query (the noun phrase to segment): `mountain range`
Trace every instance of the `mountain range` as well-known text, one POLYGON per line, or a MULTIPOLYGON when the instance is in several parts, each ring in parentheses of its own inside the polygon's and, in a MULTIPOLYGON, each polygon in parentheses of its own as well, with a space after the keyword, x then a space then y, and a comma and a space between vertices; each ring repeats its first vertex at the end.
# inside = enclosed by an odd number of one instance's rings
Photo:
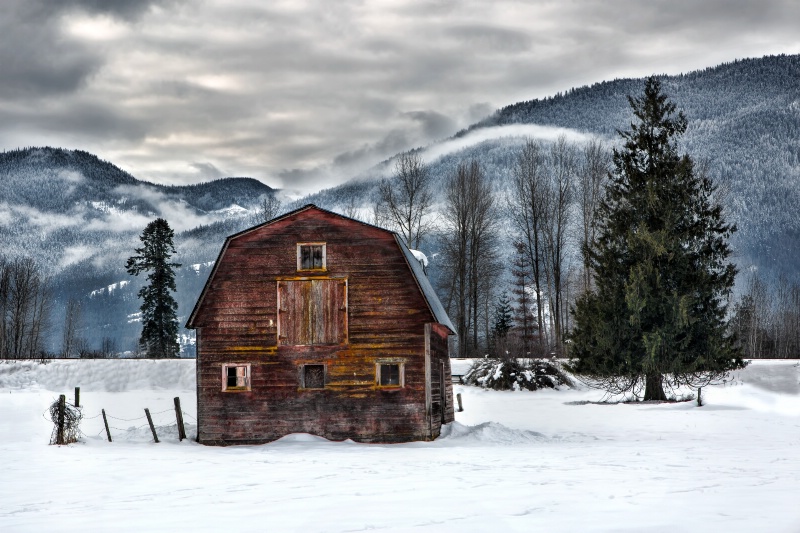
MULTIPOLYGON (((93 344, 106 337, 114 338, 119 349, 131 349, 138 335, 136 292, 142 281, 125 274, 124 265, 145 225, 156 216, 166 217, 176 232, 177 261, 183 265, 178 271, 179 315, 190 311, 225 237, 252 224, 260 199, 277 192, 253 178, 228 178, 191 186, 165 186, 144 182, 87 152, 54 148, 27 148, 0 153, 0 240, 5 256, 32 256, 51 279, 54 297, 54 316, 48 350, 57 351, 60 337, 59 308, 71 297, 83 301, 83 333, 93 344)), ((686 74, 661 77, 663 91, 684 111, 690 124, 680 147, 704 166, 725 193, 721 196, 728 218, 739 226, 733 241, 735 260, 744 276, 754 270, 773 280, 782 274, 794 280, 800 267, 800 220, 795 214, 800 204, 800 55, 784 55, 737 61, 686 74)), ((596 138, 611 148, 618 143, 617 131, 626 129, 633 119, 627 97, 642 92, 643 79, 620 79, 572 89, 548 98, 517 103, 503 108, 452 137, 418 150, 429 166, 440 194, 445 180, 460 162, 475 159, 494 181, 500 203, 519 147, 530 136, 548 144, 563 135, 577 144, 596 138)), ((379 179, 392 174, 394 158, 361 172, 345 184, 318 192, 284 207, 288 209, 309 203, 368 219, 379 179)), ((436 240, 430 239, 422 249, 434 257, 436 240)))

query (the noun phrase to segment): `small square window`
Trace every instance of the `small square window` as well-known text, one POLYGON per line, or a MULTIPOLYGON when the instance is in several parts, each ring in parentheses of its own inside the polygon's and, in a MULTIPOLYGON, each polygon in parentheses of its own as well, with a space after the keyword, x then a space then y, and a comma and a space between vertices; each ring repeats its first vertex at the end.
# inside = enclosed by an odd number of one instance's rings
POLYGON ((323 243, 302 243, 297 245, 297 270, 326 270, 326 245, 323 243))
POLYGON ((400 387, 404 386, 403 366, 401 363, 378 363, 376 368, 378 385, 382 387, 400 387))
POLYGON ((224 364, 222 368, 222 391, 247 391, 251 390, 250 381, 250 364, 224 364))
POLYGON ((307 365, 303 365, 302 372, 302 387, 308 389, 322 389, 325 385, 325 366, 321 364, 309 364, 307 365))

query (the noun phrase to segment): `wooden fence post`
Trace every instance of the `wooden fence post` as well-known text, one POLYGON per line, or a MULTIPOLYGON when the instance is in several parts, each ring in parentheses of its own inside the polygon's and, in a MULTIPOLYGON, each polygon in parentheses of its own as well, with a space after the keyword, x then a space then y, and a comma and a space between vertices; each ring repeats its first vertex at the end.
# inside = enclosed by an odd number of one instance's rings
POLYGON ((175 410, 178 429, 179 441, 181 441, 186 438, 184 423, 181 410, 180 401, 179 397, 175 397, 174 400, 175 410))
POLYGON ((103 408, 102 410, 101 410, 106 433, 107 434, 108 442, 112 442, 112 438, 111 437, 109 428, 105 411, 103 408))
POLYGON ((75 408, 80 407, 80 387, 75 387, 75 399, 74 404, 75 408))
POLYGON ((148 408, 145 408, 145 413, 152 433, 154 438, 155 443, 159 443, 159 442, 153 422, 148 408))
POLYGON ((64 440, 65 407, 66 402, 63 394, 59 396, 58 415, 58 427, 57 431, 56 444, 61 445, 65 443, 64 440))
POLYGON ((463 412, 463 408, 462 403, 461 393, 457 393, 456 398, 457 398, 458 408, 458 412, 463 412))

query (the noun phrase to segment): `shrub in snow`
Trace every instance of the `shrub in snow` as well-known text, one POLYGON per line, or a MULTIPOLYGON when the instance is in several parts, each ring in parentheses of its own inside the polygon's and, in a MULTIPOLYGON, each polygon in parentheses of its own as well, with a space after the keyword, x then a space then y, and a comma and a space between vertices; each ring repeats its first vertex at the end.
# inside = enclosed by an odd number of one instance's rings
POLYGON ((51 405, 49 410, 51 419, 55 426, 52 433, 50 443, 52 445, 57 444, 61 445, 77 442, 80 433, 79 424, 82 418, 82 414, 80 408, 71 405, 62 400, 55 400, 51 405))
POLYGON ((477 359, 470 369, 462 378, 463 383, 495 390, 537 390, 543 388, 557 388, 562 385, 571 386, 571 381, 561 368, 560 363, 548 360, 532 359, 487 359, 477 359))

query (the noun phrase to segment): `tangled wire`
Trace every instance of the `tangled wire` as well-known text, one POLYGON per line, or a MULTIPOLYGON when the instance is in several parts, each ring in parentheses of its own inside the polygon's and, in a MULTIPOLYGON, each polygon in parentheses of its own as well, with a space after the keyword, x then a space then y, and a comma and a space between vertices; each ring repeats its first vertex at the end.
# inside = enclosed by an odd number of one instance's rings
POLYGON ((60 418, 60 400, 55 400, 51 405, 49 409, 51 419, 55 426, 51 437, 50 444, 67 444, 77 442, 80 431, 79 424, 82 418, 82 414, 80 409, 64 402, 63 421, 62 425, 60 418))

